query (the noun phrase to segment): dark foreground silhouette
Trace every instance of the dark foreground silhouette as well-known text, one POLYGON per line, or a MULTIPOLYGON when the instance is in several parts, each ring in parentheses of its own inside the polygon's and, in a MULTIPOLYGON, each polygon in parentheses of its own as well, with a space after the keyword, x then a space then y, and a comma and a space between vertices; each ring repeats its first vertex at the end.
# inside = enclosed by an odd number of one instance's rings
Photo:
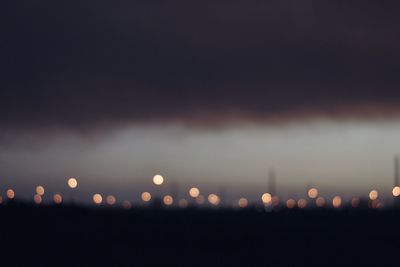
POLYGON ((80 207, 35 207, 27 205, 17 204, 0 206, 0 238, 1 248, 0 266, 243 266, 400 266, 400 212, 394 210, 388 211, 365 210, 361 211, 341 210, 310 211, 290 210, 269 213, 252 210, 193 210, 133 209, 129 210, 113 209, 95 209, 80 207))

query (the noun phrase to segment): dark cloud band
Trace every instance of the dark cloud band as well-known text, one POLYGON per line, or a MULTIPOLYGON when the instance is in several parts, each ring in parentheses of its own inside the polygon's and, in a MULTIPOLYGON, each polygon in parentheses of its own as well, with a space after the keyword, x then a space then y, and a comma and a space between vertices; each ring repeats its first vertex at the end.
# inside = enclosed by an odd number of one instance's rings
POLYGON ((0 123, 2 127, 29 128, 43 126, 88 127, 99 124, 159 122, 178 122, 203 125, 222 124, 232 121, 252 121, 259 122, 295 120, 323 116, 341 118, 398 115, 396 107, 400 101, 399 51, 400 39, 400 3, 393 1, 378 2, 374 1, 221 1, 98 1, 69 1, 63 4, 57 1, 15 1, 0 11, 6 27, 1 37, 0 123))

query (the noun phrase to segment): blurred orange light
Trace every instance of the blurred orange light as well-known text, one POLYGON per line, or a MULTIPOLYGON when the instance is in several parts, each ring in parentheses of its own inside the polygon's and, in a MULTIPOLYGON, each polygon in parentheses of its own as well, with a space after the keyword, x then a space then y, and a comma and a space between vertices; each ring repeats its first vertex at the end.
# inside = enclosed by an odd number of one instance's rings
POLYGON ((392 191, 392 195, 395 197, 396 197, 400 196, 400 187, 399 186, 395 186, 392 191))
POLYGON ((168 195, 166 195, 165 197, 164 195, 163 201, 165 205, 169 206, 173 204, 173 200, 172 196, 168 195))
POLYGON ((201 205, 205 203, 205 197, 203 195, 199 195, 196 199, 196 203, 199 205, 201 205))
POLYGON ((78 185, 77 179, 72 177, 68 179, 68 183, 67 181, 69 187, 73 189, 77 187, 78 185))
POLYGON ((42 196, 44 195, 45 191, 44 187, 40 185, 38 186, 37 186, 35 190, 37 195, 42 196))
POLYGON ((148 202, 150 201, 152 197, 150 193, 148 192, 143 192, 141 195, 141 197, 144 202, 148 202))
POLYGON ((316 188, 312 188, 308 190, 308 194, 309 198, 310 198, 314 199, 318 197, 318 190, 316 188))
POLYGON ((218 196, 215 194, 211 194, 208 196, 208 200, 211 204, 216 206, 217 205, 220 203, 220 199, 219 196, 218 196))
POLYGON ((194 187, 192 188, 190 188, 189 193, 189 195, 193 198, 197 198, 200 194, 200 192, 198 188, 194 187))
POLYGON ((241 208, 246 208, 248 205, 248 200, 245 198, 240 198, 238 202, 238 206, 241 208))
POLYGON ((62 196, 60 195, 62 194, 54 194, 53 196, 53 200, 55 204, 61 204, 63 200, 62 196))
POLYGON ((335 196, 332 200, 332 204, 334 208, 340 208, 342 204, 342 198, 339 196, 335 196))
POLYGON ((377 190, 372 190, 371 192, 370 190, 369 196, 370 200, 374 200, 378 199, 379 195, 377 190))
POLYGON ((286 204, 287 208, 292 209, 296 206, 296 201, 293 199, 288 199, 286 202, 286 204))
POLYGON ((263 203, 266 205, 270 205, 272 202, 272 198, 271 194, 268 193, 264 193, 261 198, 263 203))
POLYGON ((12 189, 8 189, 6 193, 7 196, 10 200, 15 198, 15 191, 12 189))
POLYGON ((316 206, 322 208, 320 207, 324 207, 326 203, 325 199, 322 197, 318 197, 316 200, 316 206))
POLYGON ((180 199, 178 203, 179 207, 182 208, 186 208, 188 205, 188 201, 185 199, 180 199))
POLYGON ((301 209, 303 209, 307 207, 307 200, 305 199, 299 199, 297 203, 298 207, 301 209))
POLYGON ((94 203, 98 205, 102 203, 103 199, 102 195, 98 193, 97 193, 93 195, 92 199, 94 203))
POLYGON ((163 176, 162 176, 158 174, 153 177, 153 182, 155 185, 159 185, 163 184, 164 180, 163 176))
POLYGON ((112 195, 108 195, 106 198, 106 201, 108 205, 114 205, 116 202, 116 197, 112 195))
POLYGON ((42 200, 42 198, 39 194, 35 194, 34 197, 34 202, 37 204, 41 204, 42 200))

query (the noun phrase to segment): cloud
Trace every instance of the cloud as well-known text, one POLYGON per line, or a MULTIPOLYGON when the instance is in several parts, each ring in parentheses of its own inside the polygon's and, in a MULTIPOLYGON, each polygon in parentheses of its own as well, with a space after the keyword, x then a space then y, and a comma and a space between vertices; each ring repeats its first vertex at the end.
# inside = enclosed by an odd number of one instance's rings
POLYGON ((214 126, 247 121, 259 123, 281 122, 326 116, 339 119, 398 116, 400 100, 398 65, 400 58, 400 19, 398 15, 400 4, 396 1, 375 2, 371 0, 359 2, 337 1, 243 1, 239 0, 149 1, 136 1, 74 0, 63 3, 52 1, 17 1, 0 11, 6 22, 6 30, 1 37, 0 127, 15 129, 32 129, 44 127, 88 128, 100 125, 117 125, 127 123, 180 123, 188 125, 214 126))

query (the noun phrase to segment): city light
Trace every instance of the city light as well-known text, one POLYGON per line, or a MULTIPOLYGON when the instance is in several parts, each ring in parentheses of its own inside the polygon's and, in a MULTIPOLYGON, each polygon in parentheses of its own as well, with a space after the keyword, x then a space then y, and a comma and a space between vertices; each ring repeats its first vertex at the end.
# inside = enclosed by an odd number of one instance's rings
POLYGON ((6 192, 7 198, 11 200, 15 198, 15 191, 12 189, 8 189, 6 192))
POLYGON ((267 193, 264 193, 261 198, 263 203, 266 205, 270 205, 272 201, 272 197, 271 194, 267 193))
POLYGON ((166 195, 165 197, 164 195, 163 202, 164 204, 168 206, 172 205, 174 201, 172 196, 168 195, 166 195))
POLYGON ((293 199, 288 199, 286 202, 286 206, 288 209, 292 209, 296 207, 296 201, 293 199))
POLYGON ((37 194, 35 194, 34 197, 34 203, 37 204, 41 204, 42 200, 42 199, 41 195, 37 194))
POLYGON ((150 193, 148 192, 144 192, 141 194, 141 198, 144 202, 148 202, 150 201, 152 197, 150 193))
POLYGON ((199 205, 203 205, 205 202, 206 201, 204 196, 203 195, 199 195, 196 199, 196 203, 199 205))
POLYGON ((185 199, 180 199, 178 203, 178 204, 180 208, 184 208, 188 207, 188 201, 185 199))
POLYGON ((342 204, 342 198, 339 196, 335 196, 332 200, 332 204, 334 208, 340 208, 342 204))
POLYGON ((318 197, 318 190, 316 188, 312 188, 308 190, 308 197, 314 199, 318 197))
POLYGON ((62 194, 57 194, 59 193, 53 195, 53 202, 56 204, 61 204, 63 200, 62 196, 60 195, 62 194))
POLYGON ((108 195, 106 198, 106 203, 109 205, 114 205, 116 202, 116 197, 112 195, 108 195))
POLYGON ((323 197, 319 197, 315 200, 317 201, 315 202, 317 207, 321 208, 325 206, 326 202, 324 198, 323 197))
POLYGON ((75 189, 78 185, 77 179, 72 177, 70 178, 69 178, 67 183, 68 185, 71 189, 75 189))
POLYGON ((44 195, 45 191, 44 187, 40 185, 38 186, 37 186, 35 190, 37 195, 42 196, 44 195))
POLYGON ((240 198, 238 202, 238 206, 241 208, 245 208, 247 207, 249 203, 247 199, 245 198, 240 198))
POLYGON ((192 198, 197 198, 200 194, 200 192, 198 188, 194 187, 192 187, 191 189, 190 187, 189 194, 192 198))
POLYGON ((302 198, 303 199, 299 199, 297 202, 297 204, 298 208, 302 209, 306 208, 308 203, 307 204, 307 200, 302 198))
POLYGON ((220 199, 219 196, 218 196, 215 194, 210 194, 208 197, 208 199, 209 203, 215 206, 216 206, 220 203, 220 199))
POLYGON ((374 200, 378 199, 379 195, 377 190, 373 190, 372 191, 371 190, 369 194, 369 198, 370 200, 374 200))
POLYGON ((153 183, 156 185, 162 185, 164 181, 164 180, 163 176, 162 176, 158 174, 154 176, 153 179, 153 183))
POLYGON ((400 196, 400 187, 399 186, 395 186, 392 191, 392 195, 395 197, 396 197, 400 196))
POLYGON ((92 199, 94 203, 98 205, 102 203, 103 199, 102 195, 98 193, 97 193, 93 195, 92 199))

